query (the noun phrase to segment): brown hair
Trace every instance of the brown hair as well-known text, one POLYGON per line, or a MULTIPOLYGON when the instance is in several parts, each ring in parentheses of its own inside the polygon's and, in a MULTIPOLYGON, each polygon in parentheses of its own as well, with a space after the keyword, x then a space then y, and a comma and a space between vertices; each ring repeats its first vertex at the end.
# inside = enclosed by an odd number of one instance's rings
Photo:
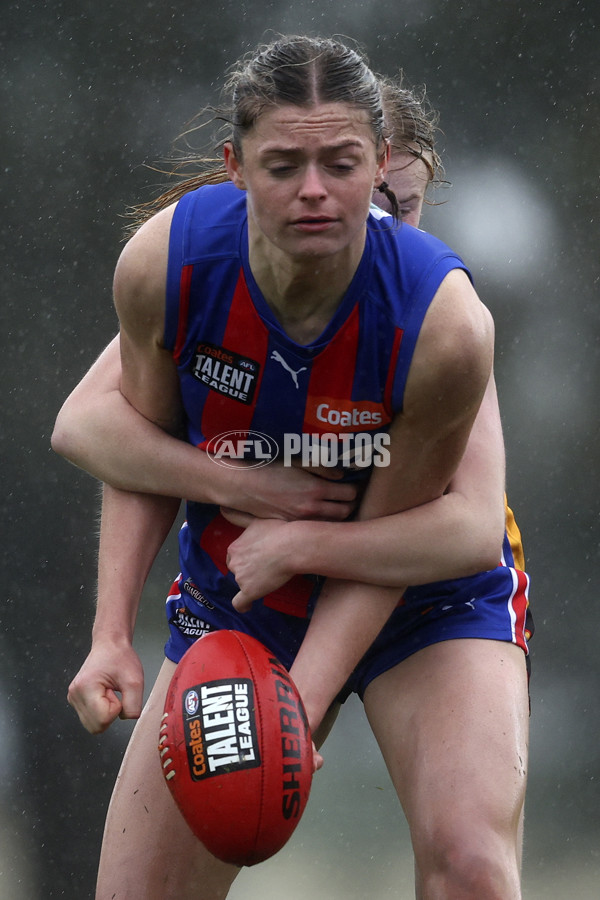
MULTIPOLYGON (((442 164, 434 145, 438 117, 426 101, 424 89, 418 92, 405 86, 401 77, 397 80, 375 75, 359 52, 337 41, 328 39, 293 36, 274 41, 243 57, 231 70, 224 88, 222 108, 212 110, 212 122, 220 122, 218 145, 230 141, 240 155, 243 136, 251 130, 266 107, 281 104, 309 105, 319 102, 350 103, 368 112, 376 146, 381 147, 388 139, 394 148, 403 150, 423 160, 431 174, 431 180, 440 180, 443 174, 442 164)), ((228 179, 226 171, 217 159, 187 151, 174 161, 170 170, 155 170, 182 179, 151 201, 130 208, 126 215, 132 221, 126 230, 127 238, 155 213, 177 201, 185 194, 203 185, 220 183, 228 179), (196 170, 192 176, 188 174, 191 167, 196 170)), ((198 132, 207 124, 204 111, 192 121, 181 139, 198 132)), ((388 187, 385 191, 395 218, 399 218, 397 199, 388 187)))
POLYGON ((284 104, 310 106, 319 103, 336 102, 350 104, 368 112, 376 146, 381 150, 385 141, 383 109, 379 80, 369 67, 365 58, 356 51, 336 40, 293 36, 280 39, 243 58, 232 71, 225 86, 225 96, 229 98, 229 114, 224 116, 232 130, 229 137, 237 153, 241 152, 241 137, 251 129, 266 107, 284 104))
POLYGON ((443 180, 444 172, 441 159, 435 147, 436 133, 439 129, 439 114, 429 104, 424 86, 419 89, 406 87, 401 73, 397 79, 391 79, 380 75, 380 82, 384 111, 386 135, 393 148, 402 152, 406 152, 423 161, 428 169, 431 181, 439 182, 443 180))

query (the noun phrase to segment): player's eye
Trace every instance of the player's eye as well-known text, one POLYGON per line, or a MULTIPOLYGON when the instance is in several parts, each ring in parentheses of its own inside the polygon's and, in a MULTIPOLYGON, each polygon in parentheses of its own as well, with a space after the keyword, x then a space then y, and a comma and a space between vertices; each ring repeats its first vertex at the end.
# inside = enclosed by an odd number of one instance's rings
POLYGON ((268 170, 270 174, 276 177, 283 177, 292 173, 296 171, 296 166, 289 164, 276 164, 269 166, 268 170))
POLYGON ((416 204, 405 204, 399 206, 399 213, 401 218, 403 219, 407 217, 415 214, 417 208, 416 204))
POLYGON ((353 161, 346 158, 333 160, 328 163, 327 168, 335 173, 344 174, 351 172, 356 168, 356 163, 353 161))

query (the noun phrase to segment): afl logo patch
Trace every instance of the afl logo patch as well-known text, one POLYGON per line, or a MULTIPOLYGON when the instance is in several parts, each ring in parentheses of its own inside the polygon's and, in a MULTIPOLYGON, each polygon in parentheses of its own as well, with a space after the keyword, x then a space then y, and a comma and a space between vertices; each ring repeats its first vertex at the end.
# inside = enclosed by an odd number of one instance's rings
POLYGON ((194 716, 198 710, 199 704, 199 697, 197 691, 193 689, 187 692, 184 703, 186 712, 189 716, 194 716))

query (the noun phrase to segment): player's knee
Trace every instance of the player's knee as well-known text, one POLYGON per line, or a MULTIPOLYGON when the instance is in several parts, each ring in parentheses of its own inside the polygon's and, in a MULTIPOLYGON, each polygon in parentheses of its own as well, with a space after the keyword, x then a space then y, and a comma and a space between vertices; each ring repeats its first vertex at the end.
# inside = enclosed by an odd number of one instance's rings
POLYGON ((458 898, 465 900, 518 900, 520 896, 518 863, 516 854, 511 846, 511 841, 491 830, 474 828, 465 830, 451 829, 442 835, 438 832, 434 838, 415 850, 423 900, 435 897, 458 898))

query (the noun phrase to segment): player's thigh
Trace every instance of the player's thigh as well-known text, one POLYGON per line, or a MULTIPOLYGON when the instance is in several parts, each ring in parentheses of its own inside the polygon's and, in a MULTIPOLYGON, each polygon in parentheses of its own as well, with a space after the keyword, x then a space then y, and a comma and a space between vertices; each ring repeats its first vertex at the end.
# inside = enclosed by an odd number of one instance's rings
POLYGON ((492 640, 457 639, 428 646, 371 682, 364 695, 366 712, 408 819, 414 843, 428 844, 434 835, 441 840, 489 831, 508 843, 518 844, 518 825, 524 799, 527 766, 529 710, 527 676, 523 651, 511 644, 492 640))
POLYGON ((176 665, 166 660, 130 740, 110 803, 103 842, 97 888, 96 900, 108 900, 115 896, 125 900, 192 900, 217 900, 226 896, 229 887, 239 870, 215 859, 192 833, 175 804, 164 779, 158 749, 159 732, 166 692, 176 665))

